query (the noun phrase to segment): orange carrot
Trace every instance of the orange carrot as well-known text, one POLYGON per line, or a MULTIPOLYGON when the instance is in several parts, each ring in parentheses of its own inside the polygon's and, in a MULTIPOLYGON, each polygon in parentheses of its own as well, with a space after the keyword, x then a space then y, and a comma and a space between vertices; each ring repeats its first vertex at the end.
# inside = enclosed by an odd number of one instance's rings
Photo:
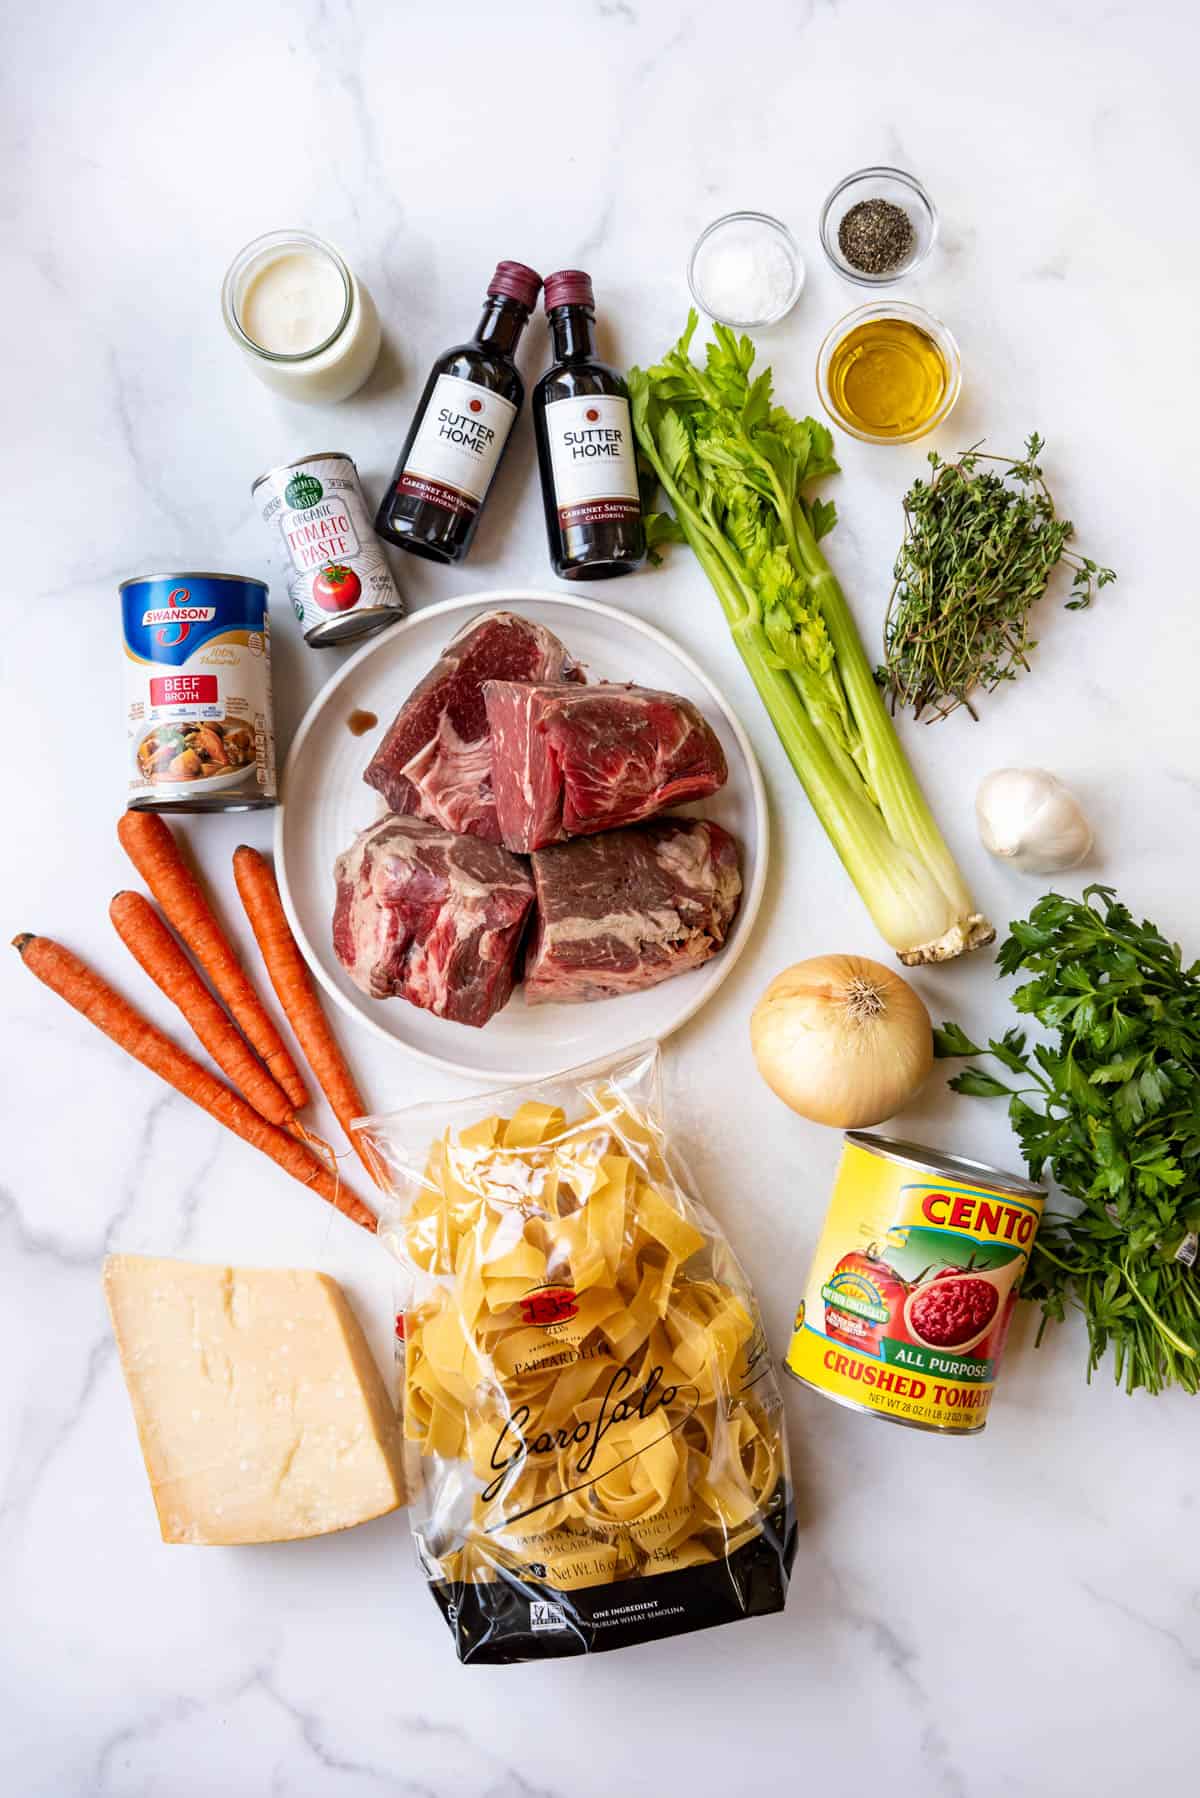
POLYGON ((200 887, 183 860, 170 829, 157 814, 127 810, 118 824, 118 838, 168 919, 202 967, 240 1029, 297 1110, 307 1104, 309 1096, 302 1077, 249 980, 200 887))
POLYGON ((323 1198, 356 1223, 373 1232, 377 1226, 374 1214, 309 1149, 261 1117, 252 1107, 174 1043, 73 953, 52 939, 24 933, 12 939, 27 967, 122 1049, 323 1198))
POLYGON ((120 937, 142 968, 185 1017, 201 1043, 232 1083, 265 1119, 279 1126, 290 1126, 295 1115, 292 1103, 260 1062, 214 997, 154 908, 140 893, 122 890, 110 903, 109 916, 120 937))
POLYGON ((258 851, 244 844, 234 852, 233 865, 238 891, 261 951, 274 991, 315 1079, 324 1092, 347 1137, 373 1179, 377 1176, 367 1153, 350 1128, 352 1120, 365 1114, 365 1103, 325 1015, 309 971, 286 919, 273 869, 258 851))

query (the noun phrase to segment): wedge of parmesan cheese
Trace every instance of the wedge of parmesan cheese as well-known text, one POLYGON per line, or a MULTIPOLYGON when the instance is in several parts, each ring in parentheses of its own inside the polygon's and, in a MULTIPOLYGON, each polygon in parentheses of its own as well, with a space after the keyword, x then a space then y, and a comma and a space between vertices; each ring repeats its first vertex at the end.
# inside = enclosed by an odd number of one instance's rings
POLYGON ((393 1405, 349 1303, 335 1280, 319 1272, 302 1269, 247 1269, 117 1254, 104 1263, 104 1287, 164 1542, 227 1546, 288 1540, 338 1531, 391 1511, 403 1502, 399 1425, 393 1405))

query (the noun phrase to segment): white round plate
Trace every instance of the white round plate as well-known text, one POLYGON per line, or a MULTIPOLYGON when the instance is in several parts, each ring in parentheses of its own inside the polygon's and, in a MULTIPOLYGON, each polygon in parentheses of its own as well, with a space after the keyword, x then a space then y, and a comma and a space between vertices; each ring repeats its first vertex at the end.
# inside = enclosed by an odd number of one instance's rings
POLYGON ((695 662, 660 631, 610 606, 571 596, 512 589, 447 600, 421 610, 354 654, 318 695, 296 733, 285 767, 282 803, 276 814, 276 864, 283 903, 301 950, 328 995, 378 1036, 452 1072, 487 1079, 532 1079, 666 1036, 694 1014, 728 975, 748 939, 760 902, 767 865, 768 821, 762 778, 751 746, 737 718, 695 662), (520 988, 483 1030, 448 1022, 399 999, 373 1000, 362 993, 342 970, 331 944, 334 859, 382 809, 382 800, 361 778, 376 745, 412 689, 470 617, 494 608, 510 609, 553 630, 592 678, 625 681, 681 694, 696 703, 720 739, 729 765, 729 779, 718 795, 685 811, 708 817, 728 828, 740 845, 744 891, 728 942, 708 963, 644 992, 591 1003, 526 1007, 520 988), (348 720, 356 710, 377 714, 379 726, 360 738, 352 734, 348 720))

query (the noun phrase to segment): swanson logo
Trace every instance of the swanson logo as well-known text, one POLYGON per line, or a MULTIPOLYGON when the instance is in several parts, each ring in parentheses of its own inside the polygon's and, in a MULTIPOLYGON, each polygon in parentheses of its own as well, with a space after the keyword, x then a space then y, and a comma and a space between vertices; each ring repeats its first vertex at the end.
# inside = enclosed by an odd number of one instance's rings
POLYGON ((322 498, 324 491, 323 485, 318 478, 308 473, 298 472, 288 482, 284 491, 284 501, 291 510, 309 509, 317 504, 322 498))
POLYGON ((546 1286, 529 1293, 519 1301, 523 1321, 529 1325, 549 1327, 568 1321, 577 1315, 579 1307, 575 1292, 571 1288, 556 1286, 546 1286))
POLYGON ((209 623, 216 615, 216 607, 211 605, 189 605, 190 591, 187 587, 171 590, 165 607, 149 608, 143 612, 141 622, 143 627, 159 627, 155 632, 155 640, 160 648, 176 648, 187 639, 192 623, 209 623))

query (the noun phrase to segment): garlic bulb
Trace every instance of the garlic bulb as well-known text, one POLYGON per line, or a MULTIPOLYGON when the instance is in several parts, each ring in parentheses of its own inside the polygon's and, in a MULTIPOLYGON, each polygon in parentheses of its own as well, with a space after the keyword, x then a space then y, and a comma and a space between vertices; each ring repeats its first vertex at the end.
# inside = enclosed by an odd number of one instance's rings
POLYGON ((1092 846, 1093 832, 1076 798, 1056 776, 1043 769, 1001 769, 986 776, 977 792, 976 813, 981 841, 994 856, 1009 861, 1024 872, 1046 874, 1061 872, 1080 864, 1092 846))
POLYGON ((934 1062, 931 1020, 923 1002, 901 976, 871 959, 833 954, 792 965, 773 980, 755 1007, 751 1022, 752 1045, 759 1071, 773 1091, 800 1116, 845 1129, 881 1122, 903 1106, 928 1076, 934 1062))

